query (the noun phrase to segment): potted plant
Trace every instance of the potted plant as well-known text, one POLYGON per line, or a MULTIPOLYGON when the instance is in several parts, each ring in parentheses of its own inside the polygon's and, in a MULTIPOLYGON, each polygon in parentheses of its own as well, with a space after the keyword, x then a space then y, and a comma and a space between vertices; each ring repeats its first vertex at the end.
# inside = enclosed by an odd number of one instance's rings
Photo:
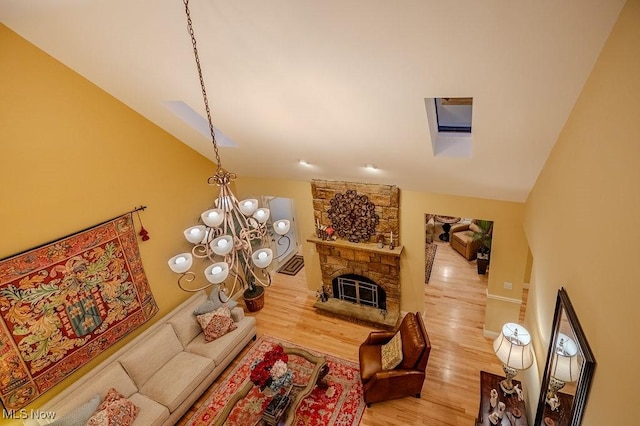
MULTIPOLYGON (((251 259, 246 260, 243 256, 239 256, 239 262, 242 267, 244 275, 244 281, 246 285, 246 288, 243 293, 243 298, 247 309, 251 312, 256 312, 260 310, 264 307, 265 289, 262 285, 257 284, 253 269, 251 265, 251 259)), ((250 241, 253 250, 257 250, 262 247, 264 240, 256 238, 250 241)))
POLYGON ((485 220, 477 220, 475 223, 476 226, 472 237, 474 241, 478 241, 481 243, 477 253, 477 266, 478 274, 485 274, 489 263, 489 258, 491 249, 492 235, 492 230, 493 222, 485 220))
POLYGON ((250 312, 255 312, 261 310, 264 306, 264 297, 265 293, 264 288, 260 285, 256 285, 254 281, 256 279, 252 276, 247 278, 247 289, 245 289, 243 293, 243 297, 245 304, 247 308, 250 312))

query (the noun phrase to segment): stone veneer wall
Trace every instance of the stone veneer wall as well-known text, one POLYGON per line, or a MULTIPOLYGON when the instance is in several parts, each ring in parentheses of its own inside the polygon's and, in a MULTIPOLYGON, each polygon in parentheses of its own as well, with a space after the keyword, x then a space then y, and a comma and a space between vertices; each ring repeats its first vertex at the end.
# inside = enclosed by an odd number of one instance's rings
MULTIPOLYGON (((389 244, 390 233, 393 232, 394 236, 394 243, 397 247, 400 243, 398 240, 399 224, 399 188, 396 186, 375 184, 357 183, 341 181, 312 180, 311 184, 314 214, 314 220, 318 220, 321 225, 330 225, 330 221, 327 213, 330 207, 330 201, 339 193, 344 193, 348 190, 355 190, 358 194, 367 196, 372 203, 376 206, 375 211, 381 220, 376 228, 376 234, 382 233, 385 237, 385 244, 389 244)), ((371 243, 377 241, 375 234, 370 240, 371 243)))

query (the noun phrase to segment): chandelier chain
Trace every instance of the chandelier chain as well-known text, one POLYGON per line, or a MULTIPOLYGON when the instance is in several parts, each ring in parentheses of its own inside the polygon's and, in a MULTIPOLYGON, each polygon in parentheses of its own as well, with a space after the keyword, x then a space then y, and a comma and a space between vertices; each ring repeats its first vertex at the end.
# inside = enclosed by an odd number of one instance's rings
MULTIPOLYGON (((191 38, 192 45, 200 83, 205 107, 212 141, 216 158, 217 170, 216 175, 219 175, 222 168, 221 161, 215 136, 214 125, 213 127, 210 109, 200 62, 198 53, 197 44, 190 14, 189 5, 188 6, 189 0, 183 0, 184 5, 187 18, 187 25, 189 34, 191 38)), ((215 178, 215 176, 211 178, 215 178)))

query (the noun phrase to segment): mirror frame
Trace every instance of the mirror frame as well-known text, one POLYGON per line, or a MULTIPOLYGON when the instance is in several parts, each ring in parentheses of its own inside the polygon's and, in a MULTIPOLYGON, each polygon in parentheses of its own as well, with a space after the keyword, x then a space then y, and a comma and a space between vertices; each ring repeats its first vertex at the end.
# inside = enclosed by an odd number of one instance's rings
POLYGON ((534 424, 544 426, 544 414, 546 394, 550 381, 550 373, 552 362, 552 358, 555 354, 556 341, 558 336, 562 314, 564 313, 574 334, 579 351, 583 354, 584 362, 580 375, 576 383, 576 390, 567 425, 572 426, 580 426, 592 380, 596 362, 565 288, 560 288, 558 292, 556 303, 550 340, 537 410, 534 424))

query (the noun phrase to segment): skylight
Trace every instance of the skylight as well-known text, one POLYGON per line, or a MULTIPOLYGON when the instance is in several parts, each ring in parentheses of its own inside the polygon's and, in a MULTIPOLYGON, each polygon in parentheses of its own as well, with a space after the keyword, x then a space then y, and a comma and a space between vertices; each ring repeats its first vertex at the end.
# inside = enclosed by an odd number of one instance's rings
MULTIPOLYGON (((183 101, 164 101, 163 105, 173 112, 179 118, 202 134, 208 139, 211 138, 209 126, 207 119, 202 116, 195 111, 183 101)), ((218 146, 225 147, 237 147, 238 145, 218 129, 214 125, 214 132, 218 146)))
POLYGON ((472 158, 472 118, 473 98, 451 98, 425 98, 425 105, 434 156, 439 156, 457 158, 472 158))

